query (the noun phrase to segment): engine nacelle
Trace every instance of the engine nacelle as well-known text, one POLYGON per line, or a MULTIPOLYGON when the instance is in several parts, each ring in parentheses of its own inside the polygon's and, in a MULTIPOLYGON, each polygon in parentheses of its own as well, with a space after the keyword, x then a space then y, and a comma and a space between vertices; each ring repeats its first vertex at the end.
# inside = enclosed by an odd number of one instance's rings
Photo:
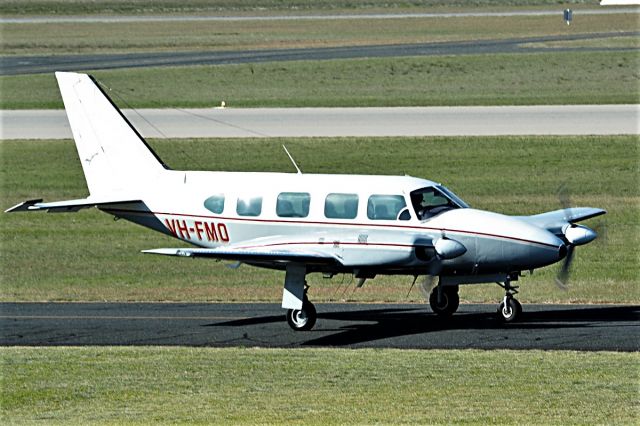
POLYGON ((467 249, 464 245, 459 242, 458 241, 442 237, 437 240, 434 245, 435 250, 438 255, 441 259, 452 259, 460 256, 466 253, 467 249))

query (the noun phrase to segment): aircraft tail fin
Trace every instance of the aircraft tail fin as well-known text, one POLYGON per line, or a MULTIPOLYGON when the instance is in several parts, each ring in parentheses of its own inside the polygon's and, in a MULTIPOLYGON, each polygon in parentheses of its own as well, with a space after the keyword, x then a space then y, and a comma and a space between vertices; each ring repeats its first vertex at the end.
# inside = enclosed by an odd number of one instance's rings
POLYGON ((55 72, 56 76, 89 191, 92 197, 103 197, 122 192, 128 192, 153 180, 160 173, 168 168, 154 152, 143 138, 122 113, 91 75, 66 72, 55 72))

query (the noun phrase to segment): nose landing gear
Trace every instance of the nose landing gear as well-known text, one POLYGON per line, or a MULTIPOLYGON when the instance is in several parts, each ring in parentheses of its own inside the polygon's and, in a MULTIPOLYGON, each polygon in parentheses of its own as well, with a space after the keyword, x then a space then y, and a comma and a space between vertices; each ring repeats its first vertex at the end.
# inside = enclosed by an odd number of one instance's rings
POLYGON ((518 286, 511 286, 510 282, 512 278, 508 276, 504 284, 498 282, 497 284, 505 289, 505 295, 498 307, 497 312, 498 318, 505 323, 513 322, 522 314, 522 307, 519 301, 513 296, 518 293, 518 286))

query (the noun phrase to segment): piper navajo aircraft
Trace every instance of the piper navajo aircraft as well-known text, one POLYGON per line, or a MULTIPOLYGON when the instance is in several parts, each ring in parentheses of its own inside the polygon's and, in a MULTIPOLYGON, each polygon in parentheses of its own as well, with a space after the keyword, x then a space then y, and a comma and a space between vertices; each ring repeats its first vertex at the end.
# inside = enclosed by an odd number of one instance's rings
POLYGON ((287 322, 293 330, 310 330, 316 322, 316 309, 307 296, 306 274, 321 273, 329 277, 339 273, 352 273, 361 284, 379 274, 404 275, 439 279, 429 296, 430 307, 441 316, 451 316, 459 306, 458 288, 461 284, 498 283, 506 292, 498 308, 499 318, 506 322, 514 321, 521 313, 521 304, 514 298, 518 288, 512 285, 523 273, 564 260, 559 279, 566 281, 575 246, 587 244, 597 237, 594 231, 576 222, 607 213, 598 208, 568 208, 530 216, 514 217, 471 208, 446 187, 428 180, 406 176, 332 175, 293 173, 266 173, 179 171, 166 166, 111 100, 92 76, 58 71, 56 75, 90 195, 84 199, 50 202, 30 199, 11 208, 6 212, 28 211, 73 212, 90 206, 197 246, 192 248, 162 248, 143 251, 152 254, 232 260, 251 265, 285 271, 282 307, 287 310, 287 322))

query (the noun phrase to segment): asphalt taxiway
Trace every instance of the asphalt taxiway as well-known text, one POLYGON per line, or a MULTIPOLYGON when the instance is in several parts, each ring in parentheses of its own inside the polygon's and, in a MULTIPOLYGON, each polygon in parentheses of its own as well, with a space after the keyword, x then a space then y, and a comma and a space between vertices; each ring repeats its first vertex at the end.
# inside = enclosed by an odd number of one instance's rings
POLYGON ((640 306, 588 305, 525 305, 521 322, 503 325, 496 318, 494 305, 461 305, 457 314, 445 320, 431 313, 425 304, 316 304, 319 317, 315 328, 308 332, 294 332, 288 326, 278 304, 246 303, 181 304, 177 303, 1 303, 0 308, 0 346, 84 346, 95 345, 140 346, 158 345, 162 346, 255 347, 314 347, 450 349, 454 348, 570 350, 593 351, 640 351, 640 306))
POLYGON ((0 75, 16 75, 89 70, 173 66, 218 65, 289 61, 312 60, 322 60, 445 55, 469 55, 507 53, 527 53, 577 51, 637 51, 636 47, 587 47, 581 46, 559 47, 547 47, 543 43, 628 37, 637 38, 640 32, 610 32, 600 33, 577 34, 486 40, 380 45, 363 45, 314 48, 268 49, 235 51, 149 52, 125 54, 42 55, 16 56, 0 56, 0 75))

